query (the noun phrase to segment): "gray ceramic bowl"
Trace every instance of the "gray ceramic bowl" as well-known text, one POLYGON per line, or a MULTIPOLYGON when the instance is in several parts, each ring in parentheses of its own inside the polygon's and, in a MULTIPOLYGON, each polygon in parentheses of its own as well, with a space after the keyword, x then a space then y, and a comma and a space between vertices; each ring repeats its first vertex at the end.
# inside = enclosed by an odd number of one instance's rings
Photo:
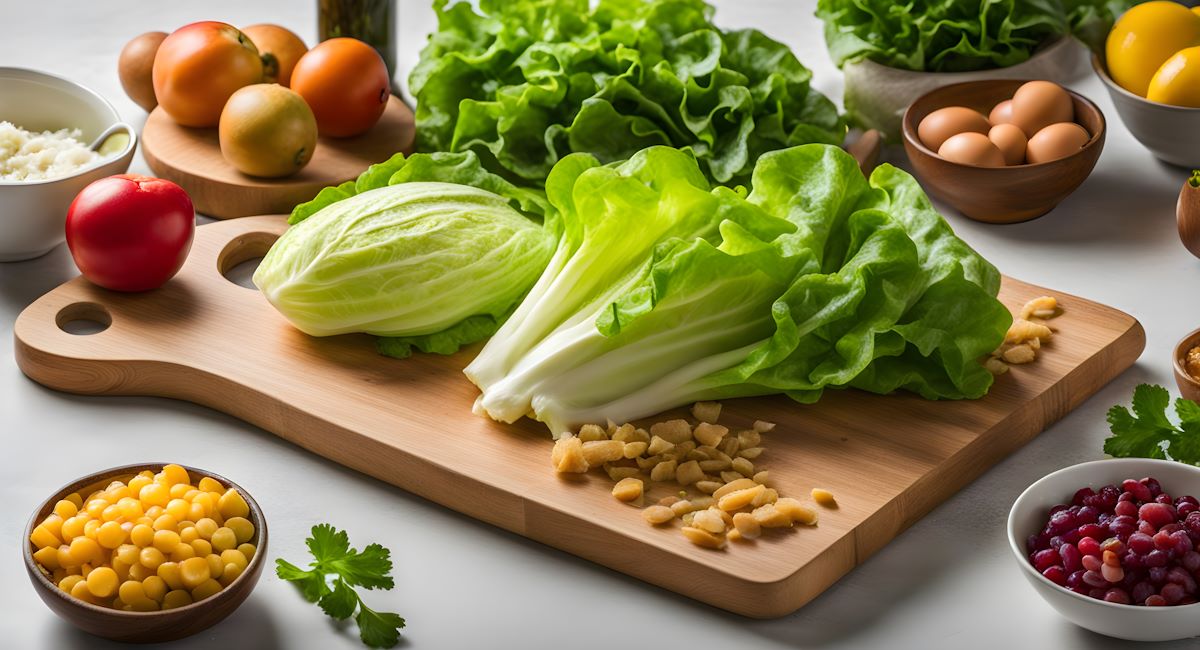
POLYGON ((79 128, 84 143, 89 143, 114 124, 123 124, 126 136, 123 143, 118 143, 119 133, 110 137, 106 145, 117 145, 97 162, 68 176, 38 181, 0 181, 0 218, 4 225, 0 243, 0 262, 30 259, 46 253, 65 240, 65 220, 68 207, 77 193, 90 183, 101 178, 127 171, 136 147, 136 134, 133 128, 120 122, 119 114, 106 100, 86 87, 61 77, 22 68, 0 67, 0 119, 25 129, 35 131, 79 128))
POLYGON ((1076 66, 1083 46, 1072 38, 1062 38, 1045 46, 1024 62, 1011 67, 952 73, 917 72, 889 67, 867 60, 846 63, 843 67, 845 84, 844 103, 848 111, 854 113, 863 127, 879 130, 891 144, 900 143, 901 124, 903 115, 908 106, 918 98, 939 87, 969 81, 1007 79, 1046 79, 1064 84, 1076 66))
POLYGON ((1200 468, 1172 461, 1136 458, 1119 458, 1082 463, 1052 473, 1035 482, 1018 497, 1010 512, 1007 528, 1009 544, 1022 574, 1040 596, 1064 617, 1080 627, 1112 637, 1136 641, 1161 641, 1183 639, 1200 635, 1200 604, 1164 607, 1133 606, 1097 600, 1060 587, 1039 573, 1026 556, 1025 541, 1030 534, 1036 533, 1046 520, 1049 509, 1059 503, 1069 503, 1076 490, 1086 486, 1096 489, 1108 484, 1117 484, 1127 478, 1138 479, 1149 476, 1159 480, 1165 492, 1175 496, 1200 494, 1200 468))
POLYGON ((1200 167, 1200 108, 1181 107, 1153 102, 1127 91, 1114 82, 1098 57, 1092 56, 1092 65, 1095 72, 1105 85, 1119 116, 1132 135, 1156 157, 1170 164, 1191 168, 1200 167))

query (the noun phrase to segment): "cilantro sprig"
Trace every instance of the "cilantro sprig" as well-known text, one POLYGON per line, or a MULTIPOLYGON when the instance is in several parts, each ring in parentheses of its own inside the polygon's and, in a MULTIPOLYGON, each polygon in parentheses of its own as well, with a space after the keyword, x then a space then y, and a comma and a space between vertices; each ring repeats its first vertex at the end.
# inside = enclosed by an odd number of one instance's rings
POLYGON ((1193 465, 1200 464, 1200 404, 1181 398, 1175 399, 1174 408, 1179 424, 1173 423, 1166 413, 1171 402, 1170 393, 1162 386, 1143 384, 1136 387, 1133 397, 1132 412, 1124 406, 1115 406, 1109 410, 1107 418, 1113 435, 1104 441, 1104 451, 1114 457, 1141 457, 1173 460, 1193 465))
POLYGON ((390 590, 394 587, 394 581, 390 574, 392 567, 389 550, 378 544, 371 544, 359 551, 350 547, 347 533, 327 524, 313 526, 306 544, 314 560, 307 571, 280 558, 276 560, 276 573, 280 578, 294 583, 309 602, 316 603, 328 615, 338 620, 344 620, 355 615, 363 643, 374 648, 391 648, 399 642, 399 629, 405 627, 405 620, 395 613, 375 611, 368 607, 353 587, 390 590))

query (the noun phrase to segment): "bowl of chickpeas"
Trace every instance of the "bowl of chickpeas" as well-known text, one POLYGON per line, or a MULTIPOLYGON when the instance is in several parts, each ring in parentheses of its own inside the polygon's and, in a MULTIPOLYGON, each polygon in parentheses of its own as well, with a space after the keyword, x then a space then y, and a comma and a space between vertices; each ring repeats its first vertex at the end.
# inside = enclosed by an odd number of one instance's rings
POLYGON ((267 526, 260 507, 244 489, 221 476, 191 467, 158 463, 117 467, 86 476, 60 489, 37 509, 26 528, 23 543, 24 565, 39 596, 56 614, 90 634, 125 642, 164 642, 192 635, 223 620, 247 598, 261 576, 267 544, 267 526))

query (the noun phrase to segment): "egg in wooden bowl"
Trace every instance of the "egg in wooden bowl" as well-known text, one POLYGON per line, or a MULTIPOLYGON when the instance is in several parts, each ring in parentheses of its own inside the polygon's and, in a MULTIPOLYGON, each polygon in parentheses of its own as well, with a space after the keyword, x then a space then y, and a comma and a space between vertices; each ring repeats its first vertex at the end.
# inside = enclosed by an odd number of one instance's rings
POLYGON ((1091 172, 1103 148, 1106 126, 1102 111, 1086 97, 1042 80, 988 80, 959 83, 937 88, 914 101, 905 112, 901 126, 905 149, 917 177, 926 190, 972 219, 990 223, 1015 223, 1043 216, 1079 187, 1091 172))
POLYGON ((22 542, 24 565, 38 596, 61 618, 94 635, 125 642, 161 642, 185 637, 214 625, 234 611, 250 594, 262 573, 268 537, 265 519, 259 506, 244 489, 225 478, 204 470, 173 464, 154 463, 123 466, 85 476, 58 490, 35 511, 25 530, 22 542))

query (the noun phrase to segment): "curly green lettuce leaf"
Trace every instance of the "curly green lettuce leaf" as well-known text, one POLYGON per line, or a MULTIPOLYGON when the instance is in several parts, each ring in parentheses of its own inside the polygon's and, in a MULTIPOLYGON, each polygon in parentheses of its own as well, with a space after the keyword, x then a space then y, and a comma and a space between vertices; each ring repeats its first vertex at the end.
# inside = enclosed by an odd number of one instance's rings
POLYGON ((417 146, 422 151, 476 151, 490 171, 528 183, 542 184, 556 163, 572 152, 588 152, 604 164, 627 159, 646 147, 661 145, 691 148, 704 174, 718 183, 743 182, 761 153, 804 143, 840 143, 846 129, 832 102, 809 86, 811 74, 787 47, 754 30, 723 31, 712 24, 712 8, 701 0, 601 0, 593 5, 586 0, 483 0, 477 4, 436 0, 438 24, 411 75, 410 85, 416 98, 417 146))

